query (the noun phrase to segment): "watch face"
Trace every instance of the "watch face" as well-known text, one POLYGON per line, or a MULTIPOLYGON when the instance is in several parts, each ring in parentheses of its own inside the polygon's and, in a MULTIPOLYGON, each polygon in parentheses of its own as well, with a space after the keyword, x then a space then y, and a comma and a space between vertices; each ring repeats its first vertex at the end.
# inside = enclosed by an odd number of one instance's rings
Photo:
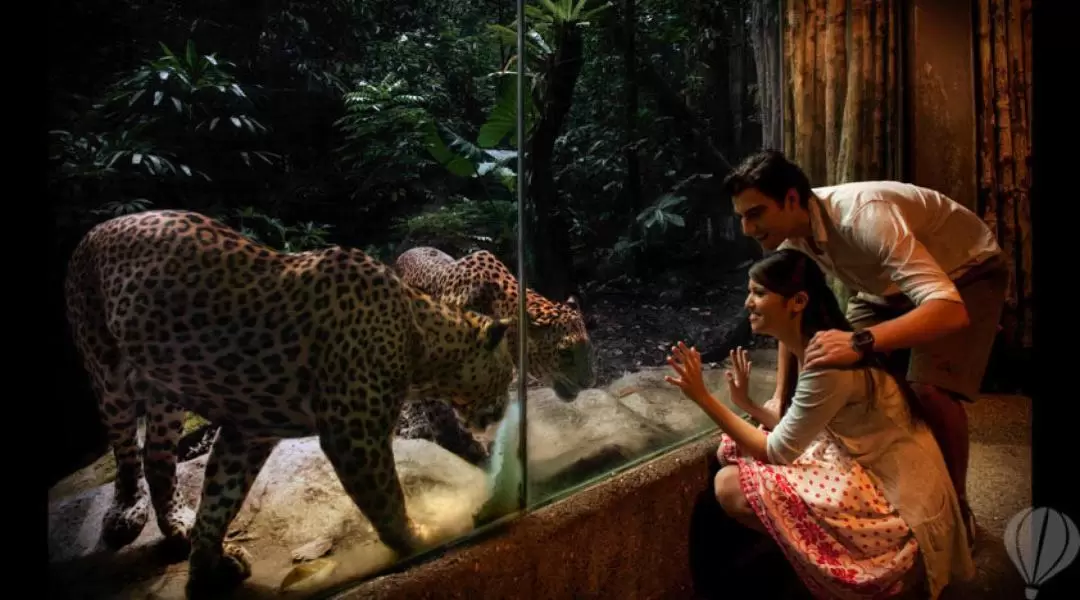
POLYGON ((864 330, 856 333, 853 337, 853 343, 858 346, 864 346, 872 343, 873 339, 872 335, 868 330, 864 330))

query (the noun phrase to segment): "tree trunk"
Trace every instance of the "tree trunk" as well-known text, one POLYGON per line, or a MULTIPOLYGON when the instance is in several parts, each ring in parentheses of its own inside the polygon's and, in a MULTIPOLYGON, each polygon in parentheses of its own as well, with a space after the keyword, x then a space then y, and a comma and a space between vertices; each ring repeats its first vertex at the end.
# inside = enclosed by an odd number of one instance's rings
POLYGON ((718 2, 704 2, 698 4, 697 18, 702 27, 708 32, 708 36, 702 36, 702 41, 707 45, 698 52, 705 58, 705 96, 709 105, 707 109, 710 125, 708 129, 710 138, 715 146, 726 155, 730 153, 732 137, 728 124, 731 120, 731 96, 729 88, 729 63, 732 59, 726 40, 728 25, 723 5, 718 2))
POLYGON ((731 130, 729 144, 727 148, 728 155, 743 156, 745 141, 744 136, 745 130, 744 99, 746 95, 746 85, 744 71, 748 46, 746 39, 746 31, 745 17, 742 2, 734 4, 730 9, 733 13, 732 18, 728 19, 728 33, 730 41, 727 46, 728 64, 728 90, 731 130))
POLYGON ((555 182, 553 164, 554 146, 573 101, 573 92, 582 66, 583 38, 576 25, 561 27, 556 38, 556 49, 546 69, 546 88, 537 125, 529 142, 527 157, 529 164, 528 194, 535 214, 534 236, 532 243, 534 254, 534 289, 551 299, 564 300, 571 292, 572 259, 569 246, 569 226, 561 210, 559 195, 555 182))
MULTIPOLYGON (((624 45, 623 50, 626 103, 625 108, 625 140, 624 155, 627 166, 624 191, 632 221, 643 208, 640 185, 639 160, 635 145, 638 136, 637 125, 637 115, 639 108, 638 96, 636 48, 635 40, 636 20, 636 0, 625 0, 624 29, 624 45)), ((634 227, 632 237, 636 239, 638 229, 634 227)))
POLYGON ((777 3, 749 0, 751 15, 751 41, 755 61, 759 112, 762 124, 762 143, 764 147, 778 148, 782 145, 781 138, 784 117, 781 111, 781 95, 785 88, 782 84, 780 70, 780 9, 777 3))
MULTIPOLYGON (((699 153, 695 158, 711 171, 717 179, 723 178, 732 168, 725 156, 716 146, 708 134, 708 125, 702 122, 687 105, 686 101, 668 85, 664 78, 649 61, 637 57, 635 53, 637 84, 653 93, 659 110, 682 125, 689 138, 689 144, 699 149, 699 153)), ((624 51, 627 37, 621 16, 616 16, 611 20, 610 36, 624 51)))

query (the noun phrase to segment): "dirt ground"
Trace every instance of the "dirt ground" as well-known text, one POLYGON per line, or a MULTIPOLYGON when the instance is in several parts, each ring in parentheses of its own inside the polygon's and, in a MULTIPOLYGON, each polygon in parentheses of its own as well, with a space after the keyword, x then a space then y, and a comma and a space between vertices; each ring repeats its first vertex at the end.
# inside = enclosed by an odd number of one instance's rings
POLYGON ((653 285, 634 289, 631 285, 602 287, 590 295, 584 309, 590 324, 589 333, 593 343, 599 386, 644 367, 663 366, 671 346, 680 341, 697 347, 706 361, 722 363, 730 346, 741 345, 747 348, 776 348, 775 340, 751 334, 745 321, 746 269, 740 268, 719 275, 710 281, 686 287, 685 279, 674 279, 670 287, 653 285))

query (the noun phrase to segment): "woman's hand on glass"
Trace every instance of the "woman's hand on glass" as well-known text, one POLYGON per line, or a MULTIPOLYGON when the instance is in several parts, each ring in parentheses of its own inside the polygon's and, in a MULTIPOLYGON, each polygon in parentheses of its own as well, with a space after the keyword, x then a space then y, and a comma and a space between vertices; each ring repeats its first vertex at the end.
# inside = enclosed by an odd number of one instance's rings
POLYGON ((701 356, 695 348, 689 348, 681 341, 671 348, 671 354, 667 358, 668 363, 680 377, 665 376, 666 381, 680 388, 685 395, 696 403, 701 404, 709 395, 704 383, 701 367, 701 356))
POLYGON ((748 395, 749 379, 752 364, 748 357, 748 352, 744 348, 740 347, 729 353, 731 365, 724 373, 728 383, 730 397, 733 403, 744 411, 751 412, 752 406, 748 395))

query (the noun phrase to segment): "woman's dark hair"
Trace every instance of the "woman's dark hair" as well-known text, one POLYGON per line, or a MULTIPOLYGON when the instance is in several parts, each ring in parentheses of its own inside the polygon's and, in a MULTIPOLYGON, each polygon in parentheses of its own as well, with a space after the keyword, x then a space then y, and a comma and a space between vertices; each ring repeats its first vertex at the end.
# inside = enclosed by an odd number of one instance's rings
MULTIPOLYGON (((820 331, 830 330, 853 331, 821 269, 808 255, 793 249, 781 249, 765 257, 751 266, 749 273, 751 279, 771 292, 790 298, 801 291, 807 294, 807 304, 802 313, 801 330, 803 335, 809 339, 820 331)), ((872 369, 883 371, 893 378, 908 404, 913 420, 923 420, 920 402, 904 376, 880 354, 872 353, 851 367, 865 369, 871 398, 873 394, 872 369)), ((784 415, 789 407, 797 384, 798 366, 793 356, 788 364, 787 381, 781 400, 780 416, 784 415)))

